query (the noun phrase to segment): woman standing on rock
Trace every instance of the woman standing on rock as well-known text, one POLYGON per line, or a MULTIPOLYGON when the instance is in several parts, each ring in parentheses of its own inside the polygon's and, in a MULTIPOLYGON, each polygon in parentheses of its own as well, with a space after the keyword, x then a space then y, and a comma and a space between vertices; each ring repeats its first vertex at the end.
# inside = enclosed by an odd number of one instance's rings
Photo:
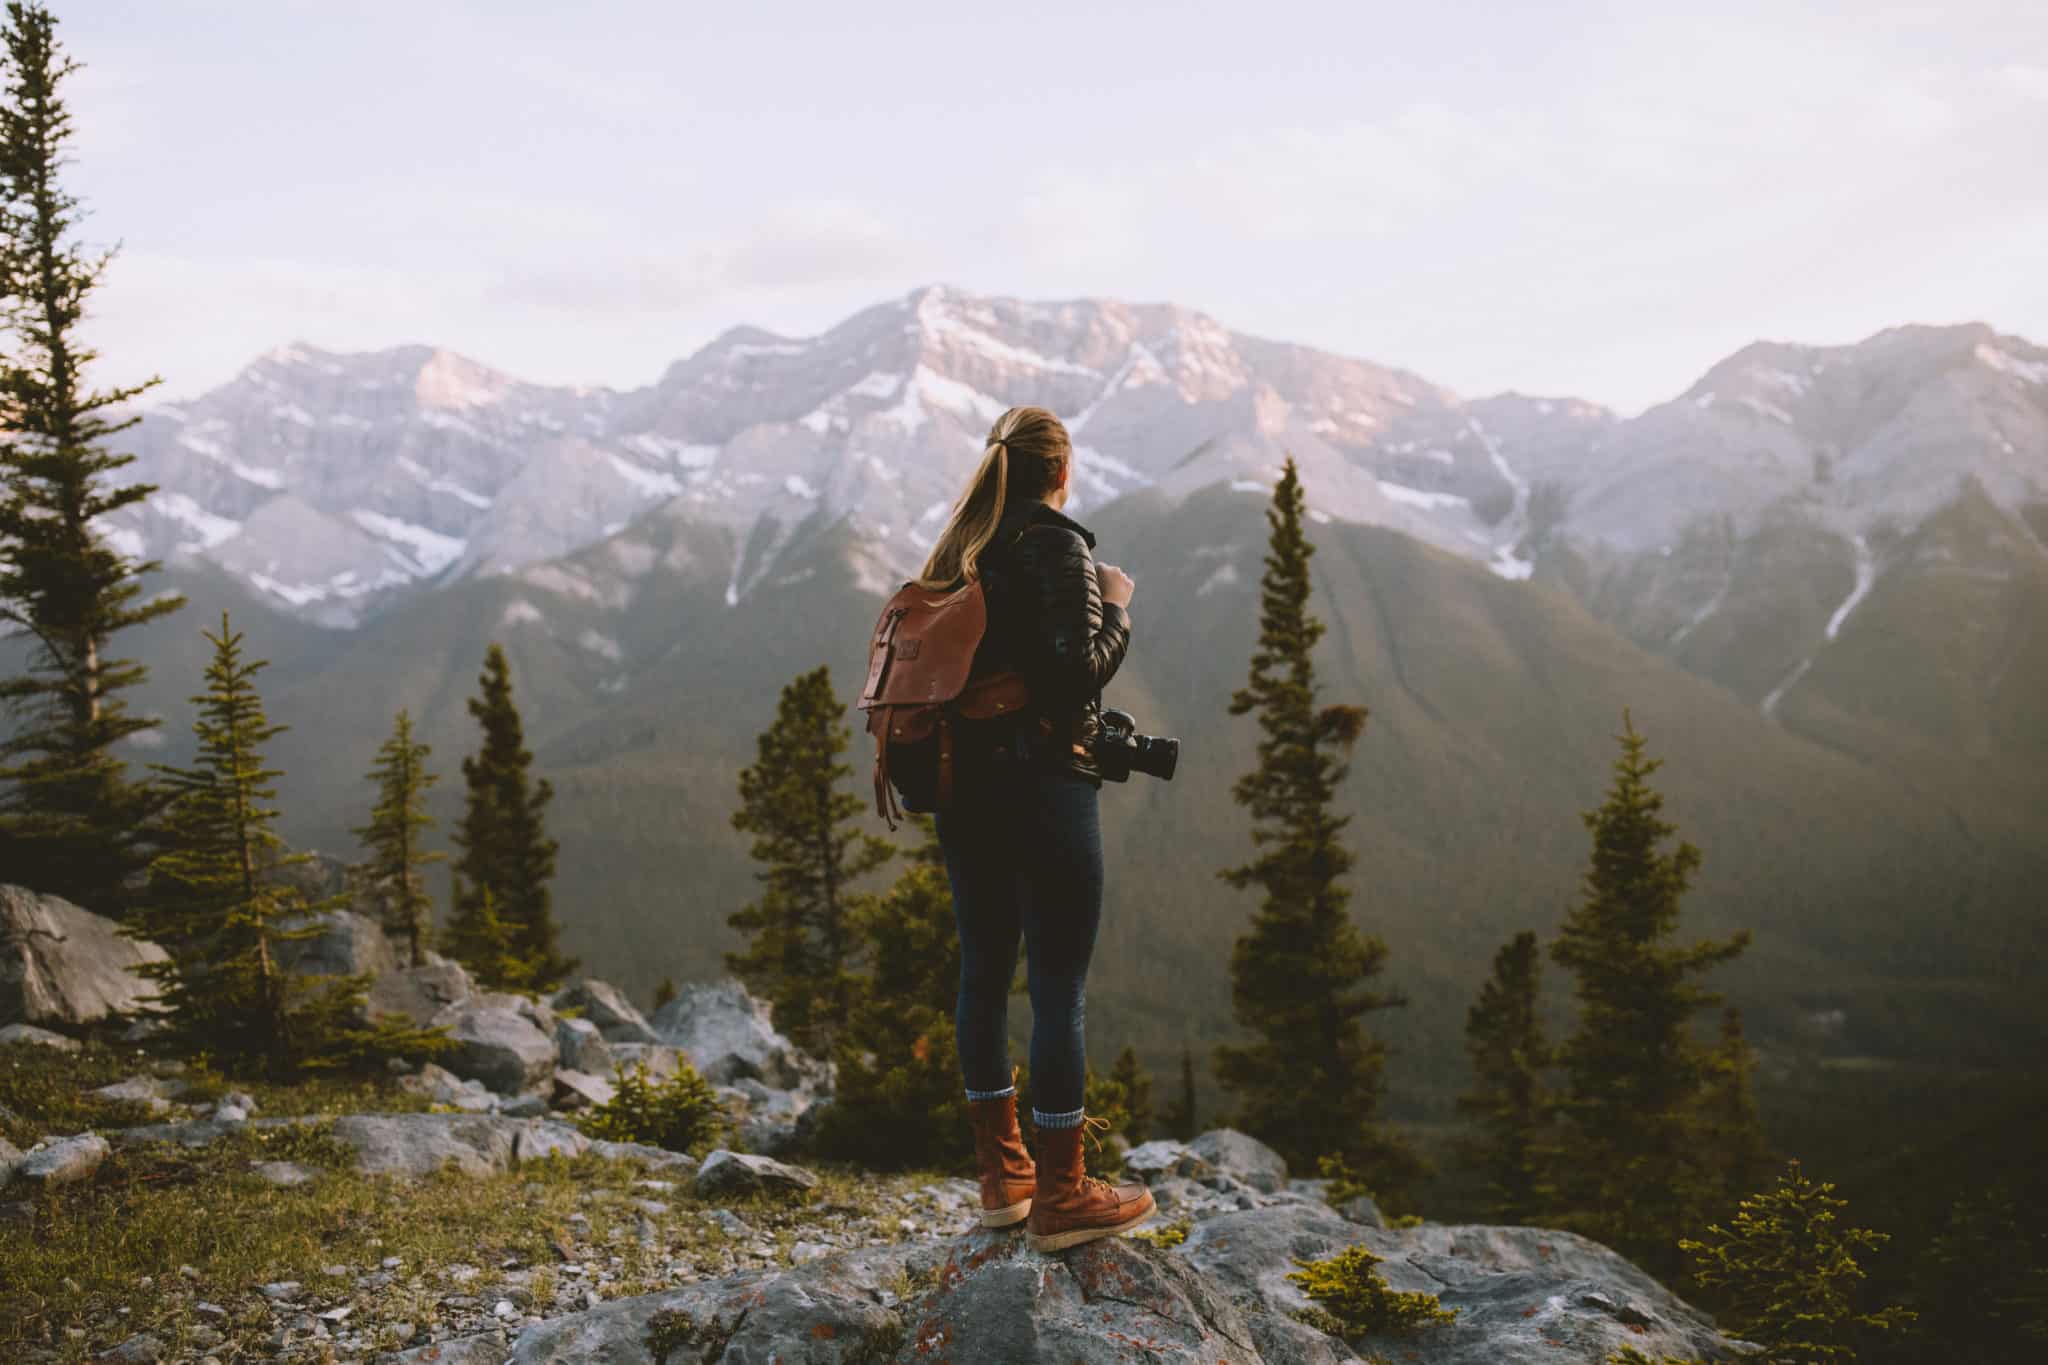
POLYGON ((1142 1184, 1114 1185, 1085 1175, 1081 1142, 1105 1123, 1084 1114, 1084 986, 1101 913, 1104 874, 1097 800, 1102 779, 1093 758, 1102 689, 1116 673, 1129 645, 1132 580, 1118 568, 1094 563, 1094 535, 1064 514, 1072 467, 1070 435, 1055 414, 1041 407, 1014 407, 994 422, 979 467, 930 553, 918 581, 924 588, 951 589, 979 580, 987 603, 987 627, 974 656, 971 678, 1012 671, 1024 676, 1030 700, 1023 715, 979 728, 980 746, 963 746, 951 800, 935 813, 963 949, 956 1032, 979 1161, 983 1225, 1000 1228, 1028 1220, 1027 1241, 1034 1250, 1055 1250, 1128 1230, 1154 1211, 1154 1201, 1142 1184), (1029 1057, 1038 1161, 1035 1167, 1021 1140, 1007 1040, 1007 1002, 1021 940, 1026 947, 1033 1022, 1029 1057))

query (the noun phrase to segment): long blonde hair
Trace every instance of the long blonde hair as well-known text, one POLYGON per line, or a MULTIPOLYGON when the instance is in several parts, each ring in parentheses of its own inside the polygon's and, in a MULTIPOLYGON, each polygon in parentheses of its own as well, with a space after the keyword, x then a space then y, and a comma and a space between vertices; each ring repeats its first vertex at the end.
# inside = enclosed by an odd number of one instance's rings
POLYGON ((1014 500, 1038 500, 1059 486, 1072 450, 1069 434, 1058 416, 1041 406, 1019 406, 1002 413, 990 430, 982 460, 969 485, 955 505, 918 578, 919 586, 942 591, 962 580, 973 581, 978 575, 978 560, 991 541, 1007 506, 1014 500))

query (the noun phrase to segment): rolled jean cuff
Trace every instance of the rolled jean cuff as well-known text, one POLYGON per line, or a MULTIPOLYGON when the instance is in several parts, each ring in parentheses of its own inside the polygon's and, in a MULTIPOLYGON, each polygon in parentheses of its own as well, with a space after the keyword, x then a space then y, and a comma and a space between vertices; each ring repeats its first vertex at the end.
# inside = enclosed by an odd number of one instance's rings
POLYGON ((971 1101, 979 1101, 999 1099, 1016 1094, 1016 1088, 1014 1084, 1000 1090, 988 1091, 978 1091, 970 1088, 965 1091, 967 1099, 971 1101))
POLYGON ((1070 1129, 1081 1126, 1085 1113, 1085 1109, 1078 1109, 1064 1113, 1048 1114, 1033 1108, 1032 1115, 1034 1125, 1041 1128, 1058 1129, 1070 1129))

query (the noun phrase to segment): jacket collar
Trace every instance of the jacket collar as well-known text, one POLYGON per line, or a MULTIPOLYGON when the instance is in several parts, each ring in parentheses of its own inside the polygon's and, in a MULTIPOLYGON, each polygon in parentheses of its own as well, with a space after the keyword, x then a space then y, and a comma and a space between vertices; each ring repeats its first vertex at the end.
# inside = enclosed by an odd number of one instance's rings
POLYGON ((1039 524, 1051 524, 1067 529, 1080 536, 1091 550, 1096 546, 1096 538, 1088 529, 1044 502, 1034 499, 1021 509, 1013 508, 1007 509, 1002 521, 1021 529, 1025 526, 1039 524))

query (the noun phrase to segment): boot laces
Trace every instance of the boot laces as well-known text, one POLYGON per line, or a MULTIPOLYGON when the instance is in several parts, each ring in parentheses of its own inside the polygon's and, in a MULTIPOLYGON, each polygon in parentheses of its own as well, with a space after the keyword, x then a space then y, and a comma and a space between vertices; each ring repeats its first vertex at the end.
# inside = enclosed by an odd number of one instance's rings
MULTIPOLYGON (((1084 1138, 1098 1152, 1102 1144, 1096 1133, 1109 1130, 1111 1126, 1107 1120, 1097 1116, 1090 1115, 1083 1118, 1081 1126, 1084 1138)), ((1115 1186, 1109 1181, 1093 1175, 1084 1175, 1080 1185, 1084 1192, 1098 1187, 1106 1194, 1114 1194, 1115 1186)))

